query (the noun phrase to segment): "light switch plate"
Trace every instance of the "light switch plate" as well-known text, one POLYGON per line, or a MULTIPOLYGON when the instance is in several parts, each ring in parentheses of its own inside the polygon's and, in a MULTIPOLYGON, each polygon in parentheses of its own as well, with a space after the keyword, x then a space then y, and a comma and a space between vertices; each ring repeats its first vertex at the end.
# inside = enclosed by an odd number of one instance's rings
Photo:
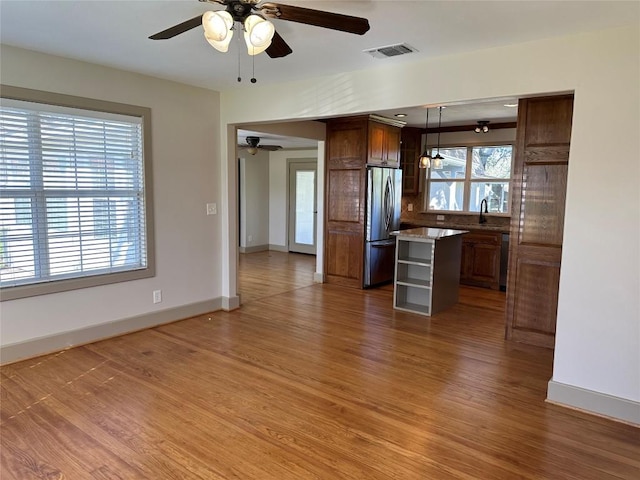
POLYGON ((217 213, 217 207, 216 203, 207 203, 206 206, 206 211, 207 215, 216 215, 217 213))
POLYGON ((410 212, 414 211, 413 210, 413 204, 411 203, 410 202, 407 206, 407 210, 410 212))

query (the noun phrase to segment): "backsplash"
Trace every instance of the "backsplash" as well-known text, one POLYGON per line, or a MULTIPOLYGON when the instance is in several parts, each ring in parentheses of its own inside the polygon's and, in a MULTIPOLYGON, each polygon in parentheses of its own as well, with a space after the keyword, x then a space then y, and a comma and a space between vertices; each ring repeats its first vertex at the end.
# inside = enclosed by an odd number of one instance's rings
MULTIPOLYGON (((401 222, 405 224, 432 226, 442 223, 444 225, 467 226, 476 228, 480 227, 479 221, 479 214, 456 214, 448 213, 440 214, 419 212, 422 208, 422 194, 416 195, 406 195, 402 197, 401 222), (437 221, 437 215, 444 215, 444 221, 437 221), (413 211, 409 213, 408 208, 409 203, 413 204, 413 211)), ((482 224, 482 228, 500 228, 508 232, 510 225, 510 217, 498 216, 493 216, 490 214, 486 214, 486 223, 482 224)))

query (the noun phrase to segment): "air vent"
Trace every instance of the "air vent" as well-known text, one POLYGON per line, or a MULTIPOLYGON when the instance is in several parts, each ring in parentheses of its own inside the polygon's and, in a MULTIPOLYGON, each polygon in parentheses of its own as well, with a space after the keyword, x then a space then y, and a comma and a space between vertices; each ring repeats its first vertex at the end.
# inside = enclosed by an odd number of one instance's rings
POLYGON ((412 53, 418 50, 406 43, 401 43, 403 44, 399 44, 375 48, 373 49, 364 50, 364 52, 369 54, 375 58, 382 58, 393 57, 407 54, 412 53))

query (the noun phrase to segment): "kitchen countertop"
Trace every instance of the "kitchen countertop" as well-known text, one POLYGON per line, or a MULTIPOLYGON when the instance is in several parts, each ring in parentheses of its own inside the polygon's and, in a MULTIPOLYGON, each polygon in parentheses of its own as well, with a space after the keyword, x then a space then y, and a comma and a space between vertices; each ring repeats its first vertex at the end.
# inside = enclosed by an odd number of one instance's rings
POLYGON ((452 236, 461 235, 468 232, 467 230, 461 230, 437 228, 419 227, 409 229, 394 231, 390 233, 399 237, 407 237, 429 239, 439 239, 452 236))
POLYGON ((440 229, 461 230, 468 231, 472 230, 500 232, 509 234, 510 228, 509 226, 479 224, 459 224, 447 222, 441 223, 437 223, 431 222, 425 223, 412 221, 401 222, 412 228, 423 228, 440 229))

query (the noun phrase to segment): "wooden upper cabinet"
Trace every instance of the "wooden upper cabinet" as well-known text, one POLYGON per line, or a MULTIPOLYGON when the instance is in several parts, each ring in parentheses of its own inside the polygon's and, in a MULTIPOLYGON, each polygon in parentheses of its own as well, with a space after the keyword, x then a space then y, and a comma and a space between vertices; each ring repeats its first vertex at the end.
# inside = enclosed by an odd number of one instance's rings
POLYGON ((397 168, 400 164, 400 154, 401 128, 396 126, 386 124, 375 121, 370 121, 368 132, 368 156, 367 163, 370 165, 376 165, 397 168))
POLYGON ((422 129, 411 127, 403 127, 401 134, 401 144, 400 163, 403 174, 403 195, 417 195, 419 192, 419 183, 420 171, 418 163, 418 159, 421 153, 421 147, 422 129))

